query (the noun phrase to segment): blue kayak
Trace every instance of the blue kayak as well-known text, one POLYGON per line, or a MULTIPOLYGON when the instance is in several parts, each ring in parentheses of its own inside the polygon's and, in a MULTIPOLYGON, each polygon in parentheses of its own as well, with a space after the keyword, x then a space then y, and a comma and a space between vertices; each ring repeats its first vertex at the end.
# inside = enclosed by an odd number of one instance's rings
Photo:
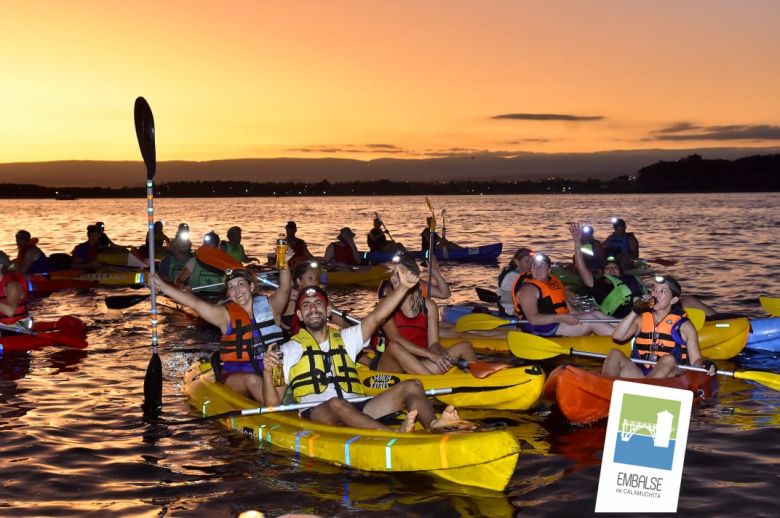
MULTIPOLYGON (((482 246, 440 250, 436 252, 436 256, 439 261, 446 262, 458 262, 485 263, 496 262, 502 251, 502 242, 482 246)), ((364 260, 374 264, 387 262, 391 261, 395 253, 393 252, 364 252, 362 255, 364 260)), ((420 260, 425 259, 425 253, 421 251, 411 251, 412 256, 416 259, 420 260)))

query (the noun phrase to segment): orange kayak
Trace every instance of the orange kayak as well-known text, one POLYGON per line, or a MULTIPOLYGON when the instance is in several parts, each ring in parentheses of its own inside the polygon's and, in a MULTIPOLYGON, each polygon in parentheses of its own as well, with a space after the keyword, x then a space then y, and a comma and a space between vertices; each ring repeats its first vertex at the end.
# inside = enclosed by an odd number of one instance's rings
POLYGON ((608 417, 613 382, 617 380, 628 381, 658 386, 690 390, 694 392, 694 401, 708 400, 718 393, 718 377, 695 371, 686 371, 680 376, 668 378, 610 378, 594 372, 586 371, 571 365, 562 365, 551 372, 545 384, 543 395, 545 399, 556 402, 559 409, 566 419, 575 424, 588 424, 608 417))

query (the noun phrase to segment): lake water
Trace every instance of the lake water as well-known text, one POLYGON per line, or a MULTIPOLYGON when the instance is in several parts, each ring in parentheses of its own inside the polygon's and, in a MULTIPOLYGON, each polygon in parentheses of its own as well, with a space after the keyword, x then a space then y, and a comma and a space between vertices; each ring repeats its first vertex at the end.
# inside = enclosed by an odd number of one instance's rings
MULTIPOLYGON (((517 512, 534 516, 590 513, 594 510, 604 425, 572 429, 541 413, 481 414, 488 421, 502 420, 523 442, 523 452, 511 483, 504 494, 480 493, 421 475, 391 476, 350 471, 294 457, 280 450, 256 450, 248 441, 216 425, 147 425, 141 419, 143 375, 150 356, 149 305, 140 304, 122 312, 105 309, 104 296, 132 292, 102 288, 85 293, 59 292, 32 304, 38 320, 73 314, 89 323, 89 348, 83 351, 48 349, 0 359, 0 516, 234 516, 246 509, 258 509, 272 516, 294 511, 331 516, 511 516, 517 512)), ((547 251, 556 260, 567 261, 573 250, 566 222, 583 221, 593 224, 600 239, 609 234, 609 216, 622 216, 640 240, 642 257, 678 259, 677 265, 663 270, 677 276, 686 292, 697 294, 720 311, 762 316, 758 295, 780 295, 780 193, 758 194, 654 195, 444 196, 431 198, 441 228, 443 208, 448 238, 464 246, 503 242, 502 266, 519 245, 547 251)), ((689 515, 775 516, 780 454, 778 443, 778 393, 760 385, 726 378, 718 404, 693 410, 679 509, 689 515)), ((394 238, 416 250, 428 211, 424 197, 156 199, 156 214, 172 237, 179 222, 188 222, 194 237, 213 229, 224 239, 228 226, 241 225, 248 255, 266 255, 287 220, 295 220, 312 253, 320 255, 342 226, 351 226, 362 249, 375 211, 379 211, 394 238)), ((86 224, 105 221, 107 234, 118 244, 141 245, 146 234, 145 200, 0 200, 5 224, 0 247, 13 255, 15 231, 27 228, 47 253, 68 252, 85 238, 86 224)), ((185 418, 191 411, 181 391, 181 378, 188 365, 217 347, 219 336, 193 326, 190 318, 163 306, 160 339, 164 371, 164 407, 166 418, 185 418)), ((443 265, 443 274, 452 284, 452 302, 476 301, 474 287, 494 287, 497 265, 443 265)), ((742 355, 733 362, 719 362, 720 368, 746 367, 780 371, 780 361, 773 355, 742 355)), ((373 292, 338 292, 338 306, 364 315, 376 299, 373 292)), ((577 359, 576 363, 596 368, 598 363, 577 359)))

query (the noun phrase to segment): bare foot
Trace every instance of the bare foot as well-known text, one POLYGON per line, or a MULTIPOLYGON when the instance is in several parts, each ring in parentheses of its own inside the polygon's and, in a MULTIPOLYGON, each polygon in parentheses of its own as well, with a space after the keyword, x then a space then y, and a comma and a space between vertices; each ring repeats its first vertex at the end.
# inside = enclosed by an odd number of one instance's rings
POLYGON ((444 409, 439 418, 433 420, 428 428, 432 430, 457 426, 461 421, 456 409, 451 404, 444 409))
POLYGON ((409 433, 414 431, 416 419, 418 414, 417 410, 412 410, 407 413, 406 418, 400 427, 399 431, 403 433, 409 433))

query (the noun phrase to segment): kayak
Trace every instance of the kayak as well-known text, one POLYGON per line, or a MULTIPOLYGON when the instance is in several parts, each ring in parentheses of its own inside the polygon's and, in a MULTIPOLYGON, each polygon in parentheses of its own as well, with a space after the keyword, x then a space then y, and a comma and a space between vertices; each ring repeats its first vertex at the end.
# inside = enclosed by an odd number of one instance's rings
POLYGON ((760 318, 750 319, 750 331, 746 345, 746 349, 776 352, 780 352, 780 317, 771 317, 769 318, 760 318))
POLYGON ((0 354, 12 352, 20 352, 38 349, 49 346, 55 345, 76 348, 84 348, 88 345, 85 340, 86 334, 86 325, 79 319, 67 314, 56 321, 45 321, 35 322, 32 329, 33 334, 24 334, 4 335, 0 336, 0 354))
POLYGON ((32 293, 47 294, 56 291, 71 289, 81 289, 98 287, 99 283, 93 280, 79 279, 52 279, 49 275, 41 274, 24 275, 27 285, 28 291, 32 293))
POLYGON ((544 388, 544 398, 557 403, 558 408, 565 418, 572 423, 581 425, 593 423, 608 416, 613 382, 619 380, 658 386, 691 390, 695 396, 694 401, 699 402, 713 398, 718 392, 718 377, 695 371, 685 371, 679 376, 668 378, 612 378, 593 372, 586 371, 571 365, 564 365, 556 368, 551 372, 544 388))
POLYGON ((527 410, 535 404, 541 394, 545 378, 543 371, 536 366, 528 366, 503 369, 481 380, 468 372, 454 369, 445 374, 433 375, 421 375, 380 372, 371 370, 360 365, 358 369, 358 373, 367 395, 375 395, 395 384, 408 379, 418 379, 426 390, 437 388, 454 388, 453 394, 436 396, 443 403, 453 405, 457 408, 482 408, 498 410, 527 410))
MULTIPOLYGON (((736 318, 719 321, 707 321, 698 332, 701 351, 702 355, 712 360, 729 359, 738 355, 744 348, 748 338, 750 327, 750 323, 747 318, 736 318)), ((566 348, 602 354, 607 354, 611 349, 616 348, 629 355, 631 351, 631 343, 620 344, 612 341, 611 336, 603 336, 589 335, 580 337, 549 337, 551 341, 566 348)), ((456 333, 448 337, 442 337, 440 341, 443 345, 448 346, 463 340, 469 340, 475 349, 482 351, 509 352, 506 334, 513 328, 504 328, 492 332, 492 336, 488 337, 471 333, 456 333)))
MULTIPOLYGON (((421 432, 405 433, 324 425, 301 418, 295 410, 229 418, 219 421, 235 432, 249 438, 261 448, 278 447, 302 456, 339 466, 384 473, 423 472, 460 484, 499 491, 504 490, 514 472, 520 451, 519 445, 512 433, 502 430, 436 433, 421 432)), ((191 404, 201 415, 206 416, 234 410, 255 408, 258 404, 215 382, 209 363, 195 363, 185 374, 183 388, 191 404)))
MULTIPOLYGON (((481 246, 437 250, 435 255, 439 261, 460 262, 496 262, 501 253, 503 244, 501 243, 495 243, 481 246)), ((362 255, 364 260, 375 264, 380 263, 391 262, 395 252, 364 252, 362 255)), ((425 259, 427 254, 422 251, 410 251, 409 253, 416 259, 420 260, 425 259)))
POLYGON ((339 288, 342 287, 359 287, 369 289, 377 289, 382 281, 390 278, 392 272, 386 267, 381 264, 376 266, 357 266, 348 271, 327 271, 323 272, 322 281, 329 287, 339 288))
MULTIPOLYGON (((97 263, 105 265, 124 266, 138 268, 149 268, 148 259, 141 257, 136 250, 123 250, 121 251, 102 251, 97 253, 97 263)), ((155 249, 155 259, 160 260, 164 258, 166 253, 165 250, 155 249)))
POLYGON ((91 281, 96 282, 102 286, 129 286, 137 284, 143 284, 148 275, 148 270, 142 271, 98 269, 96 272, 86 272, 78 270, 69 270, 55 271, 50 273, 50 277, 54 280, 80 281, 91 281))

